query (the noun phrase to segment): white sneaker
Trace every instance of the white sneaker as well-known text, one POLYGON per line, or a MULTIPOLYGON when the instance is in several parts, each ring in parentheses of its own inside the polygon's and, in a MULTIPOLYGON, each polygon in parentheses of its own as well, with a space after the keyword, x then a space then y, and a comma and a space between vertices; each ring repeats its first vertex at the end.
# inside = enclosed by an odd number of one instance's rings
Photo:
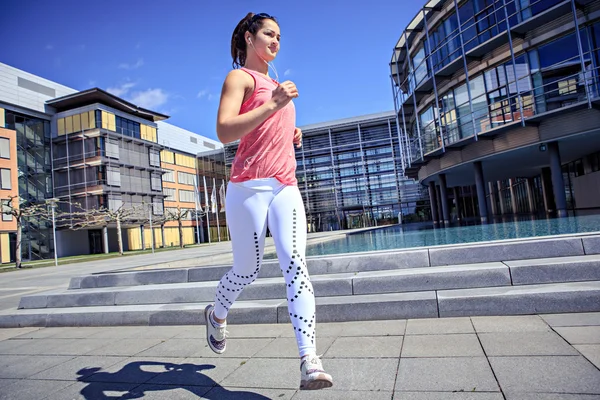
POLYGON ((332 387, 333 383, 332 377, 324 371, 320 358, 315 354, 311 354, 303 359, 301 365, 301 377, 300 390, 317 390, 332 387))
POLYGON ((218 354, 224 353, 226 349, 226 340, 227 334, 226 327, 226 323, 221 325, 220 327, 215 326, 213 320, 212 315, 214 311, 214 304, 209 304, 205 309, 204 313, 205 319, 207 339, 208 344, 212 351, 218 354))

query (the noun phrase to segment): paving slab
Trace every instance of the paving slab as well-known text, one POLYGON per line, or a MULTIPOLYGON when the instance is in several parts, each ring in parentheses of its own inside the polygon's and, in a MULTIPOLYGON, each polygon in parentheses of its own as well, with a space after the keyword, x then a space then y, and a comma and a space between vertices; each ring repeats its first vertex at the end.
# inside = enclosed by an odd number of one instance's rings
POLYGON ((216 385, 247 362, 249 358, 187 358, 180 362, 169 365, 167 362, 167 371, 161 373, 150 379, 147 384, 175 385, 196 386, 212 387, 216 385))
POLYGON ((297 390, 275 389, 249 388, 228 387, 216 386, 200 398, 210 400, 268 400, 272 399, 281 400, 287 400, 292 399, 297 390))
POLYGON ((96 372, 100 371, 125 360, 125 357, 111 357, 89 356, 81 356, 72 359, 53 367, 44 370, 30 377, 30 379, 63 380, 67 381, 68 380, 75 381, 84 379, 96 372))
POLYGON ((504 392, 531 392, 554 393, 600 394, 600 371, 582 356, 531 356, 527 357, 489 357, 489 360, 498 381, 504 392))
POLYGON ((459 391, 470 392, 475 391, 496 392, 500 391, 486 357, 448 357, 446 358, 401 358, 398 375, 395 386, 396 393, 401 392, 423 391, 430 392, 446 392, 459 391))
POLYGON ((401 355, 403 358, 414 357, 484 357, 484 354, 476 334, 449 334, 447 335, 409 335, 405 336, 404 342, 401 355))
POLYGON ((586 358, 591 362, 598 368, 600 369, 600 345, 593 344, 593 345, 584 344, 582 345, 574 345, 575 348, 586 358))
POLYGON ((584 326, 580 327, 556 327, 555 330, 559 334, 572 345, 579 344, 600 344, 600 326, 584 326))
POLYGON ((501 393, 497 393, 491 392, 492 393, 454 392, 396 392, 393 400, 471 400, 505 400, 501 393))
POLYGON ((4 400, 23 400, 40 399, 59 391, 73 384, 71 381, 49 380, 23 380, 11 384, 1 388, 0 391, 0 398, 4 400))
POLYGON ((46 339, 32 339, 28 341, 26 345, 21 345, 11 350, 5 351, 6 354, 27 355, 70 355, 74 356, 83 355, 93 350, 110 344, 111 340, 98 338, 94 339, 55 339, 50 338, 46 339))
POLYGON ((591 312, 587 313, 577 313, 555 314, 544 314, 539 316, 546 321, 549 325, 553 327, 558 326, 583 326, 596 325, 600 326, 600 312, 591 312))
POLYGON ((113 342, 105 346, 94 349, 85 354, 89 355, 110 356, 133 356, 151 348, 163 342, 163 339, 115 339, 113 342))
POLYGON ((44 400, 80 400, 103 399, 115 399, 120 398, 139 385, 136 383, 92 382, 76 382, 67 387, 44 398, 44 400))
MULTIPOLYGON (((394 336, 403 335, 406 327, 406 320, 381 320, 365 322, 366 321, 352 322, 333 322, 321 323, 317 320, 316 331, 316 337, 331 336, 335 337, 340 336, 394 336)), ((293 328, 288 330, 283 332, 282 336, 287 337, 294 337, 293 328)), ((320 316, 317 312, 317 318, 320 316)))
MULTIPOLYGON (((296 340, 295 338, 287 337, 282 337, 280 338, 275 338, 263 348, 256 353, 253 357, 264 358, 290 358, 299 359, 299 352, 296 340)), ((316 339, 317 350, 318 354, 324 354, 330 347, 336 338, 330 337, 322 337, 316 339)))
POLYGON ((443 334, 466 333, 475 333, 473 325, 468 317, 458 317, 456 318, 444 318, 422 319, 412 319, 407 322, 405 334, 407 335, 428 334, 443 334))
MULTIPOLYGON (((353 391, 335 390, 333 387, 328 389, 319 391, 299 391, 294 395, 293 400, 366 400, 364 399, 373 400, 392 400, 393 392, 389 391, 353 391)), ((272 398, 276 400, 276 397, 272 398)))
POLYGON ((6 355, 1 357, 0 358, 0 378, 15 378, 19 379, 26 378, 45 370, 68 361, 74 357, 64 356, 33 356, 11 355, 6 355))
POLYGON ((183 329, 187 329, 189 327, 179 326, 156 326, 149 330, 147 326, 122 326, 117 329, 113 327, 97 327, 98 332, 90 336, 90 338, 130 339, 169 339, 174 337, 181 333, 183 329))
POLYGON ((298 359, 278 359, 252 358, 242 365, 231 374, 221 381, 220 385, 227 387, 257 388, 270 389, 288 389, 293 390, 298 389, 300 382, 300 372, 299 367, 300 363, 298 359))
POLYGON ((169 373, 169 369, 174 365, 181 364, 184 360, 184 358, 155 357, 151 358, 134 357, 132 358, 127 358, 113 365, 95 373, 85 378, 84 381, 89 383, 96 382, 127 383, 134 383, 141 384, 146 382, 160 374, 165 373, 169 373))
POLYGON ((538 315, 526 315, 524 316, 492 316, 470 317, 475 329, 478 333, 493 332, 549 332, 551 329, 538 315))
POLYGON ((600 400, 600 395, 571 394, 565 393, 558 394, 548 393, 522 393, 519 392, 515 393, 506 393, 506 400, 600 400))
POLYGON ((0 341, 16 337, 23 335, 29 334, 33 332, 37 331, 41 328, 33 327, 27 327, 25 328, 12 328, 0 329, 0 341))
MULTIPOLYGON (((403 336, 376 336, 372 337, 366 336, 361 337, 338 337, 324 354, 328 358, 360 358, 364 359, 377 358, 399 358, 402 347, 403 336)), ((319 346, 319 353, 322 353, 322 347, 319 346)), ((318 340, 320 344, 325 337, 318 340)))
POLYGON ((577 351, 558 335, 553 332, 502 332, 498 333, 481 333, 478 335, 487 356, 530 356, 553 355, 578 355, 577 351))

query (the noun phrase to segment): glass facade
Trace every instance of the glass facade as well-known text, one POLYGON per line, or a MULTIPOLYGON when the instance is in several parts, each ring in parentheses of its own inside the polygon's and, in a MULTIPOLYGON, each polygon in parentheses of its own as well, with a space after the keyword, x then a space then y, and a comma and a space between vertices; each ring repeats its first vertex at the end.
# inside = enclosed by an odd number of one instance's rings
MULTIPOLYGON (((392 83, 397 114, 402 124, 401 132, 405 165, 423 162, 429 156, 437 156, 455 143, 468 139, 475 139, 480 135, 500 127, 515 123, 575 104, 593 101, 599 96, 600 36, 600 23, 593 21, 579 26, 579 31, 556 29, 540 44, 527 47, 510 47, 513 42, 508 39, 507 29, 514 30, 513 36, 520 37, 516 32, 526 29, 528 21, 543 24, 553 21, 543 16, 560 7, 561 12, 572 9, 569 1, 547 0, 518 0, 514 1, 470 0, 458 3, 447 0, 446 5, 454 4, 459 13, 450 12, 432 26, 427 26, 420 37, 421 43, 409 43, 415 34, 411 31, 403 33, 404 48, 397 48, 391 61, 392 83), (504 45, 506 57, 500 63, 496 61, 484 70, 464 71, 464 65, 498 47, 504 45), (461 82, 437 94, 429 83, 435 75, 438 88, 451 79, 461 82), (407 58, 407 48, 413 49, 407 58), (445 73, 453 65, 450 73, 445 73)), ((423 10, 425 24, 434 11, 423 10)))
MULTIPOLYGON (((382 117, 375 119, 345 124, 303 129, 303 146, 296 151, 298 185, 303 197, 307 216, 309 232, 337 230, 376 226, 397 223, 400 212, 404 222, 430 221, 429 201, 427 191, 415 181, 404 176, 397 128, 395 118, 391 117, 382 117)), ((238 144, 230 144, 225 147, 228 166, 232 163, 238 144)))
MULTIPOLYGON (((19 191, 21 202, 30 203, 42 202, 47 198, 52 198, 52 178, 50 148, 50 121, 18 113, 10 110, 5 110, 5 127, 16 131, 17 143, 17 156, 19 191)), ((24 260, 35 260, 49 257, 53 251, 53 243, 51 226, 36 219, 28 219, 23 221, 22 232, 22 256, 24 260)))

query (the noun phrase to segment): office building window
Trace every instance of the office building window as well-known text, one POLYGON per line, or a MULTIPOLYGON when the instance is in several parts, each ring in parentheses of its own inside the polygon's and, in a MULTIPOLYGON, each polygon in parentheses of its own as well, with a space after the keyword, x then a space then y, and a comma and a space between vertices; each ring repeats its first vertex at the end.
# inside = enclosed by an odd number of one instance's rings
POLYGON ((190 185, 194 185, 195 179, 195 175, 193 174, 182 172, 178 172, 178 183, 181 184, 190 185))
POLYGON ((155 198, 153 201, 152 206, 153 204, 153 214, 156 215, 163 215, 164 213, 164 207, 163 203, 160 199, 155 198))
POLYGON ((0 158, 10 159, 10 140, 7 138, 0 138, 0 158))
POLYGON ((194 193, 193 191, 179 190, 179 201, 182 202, 195 202, 195 198, 194 193))
POLYGON ((162 189, 162 185, 161 178, 160 174, 152 173, 151 176, 151 189, 157 191, 161 191, 162 189))
POLYGON ((121 186, 121 179, 120 168, 118 167, 107 167, 107 184, 113 186, 121 186))
POLYGON ((10 169, 0 169, 0 181, 1 189, 8 190, 12 189, 11 178, 11 173, 10 169))
POLYGON ((167 201, 176 201, 176 189, 174 188, 170 188, 164 187, 163 190, 163 194, 166 196, 164 200, 167 201))
POLYGON ((151 149, 149 150, 150 160, 150 164, 151 166, 160 167, 160 154, 159 150, 155 149, 151 149))
POLYGON ((110 139, 109 138, 106 142, 105 140, 106 146, 106 157, 112 158, 119 159, 119 149, 118 142, 114 140, 110 139))
POLYGON ((168 170, 164 169, 165 173, 163 174, 163 178, 162 178, 164 182, 175 182, 175 178, 174 171, 172 170, 168 170))
POLYGON ((13 220, 13 216, 10 212, 12 211, 10 206, 8 206, 8 204, 10 200, 4 199, 6 200, 2 200, 2 221, 11 221, 13 220))

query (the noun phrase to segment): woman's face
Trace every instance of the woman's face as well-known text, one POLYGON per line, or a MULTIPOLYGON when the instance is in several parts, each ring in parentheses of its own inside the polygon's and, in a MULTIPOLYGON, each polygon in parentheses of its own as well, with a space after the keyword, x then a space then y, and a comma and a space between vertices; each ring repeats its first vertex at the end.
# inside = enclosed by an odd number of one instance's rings
POLYGON ((274 60, 280 48, 280 30, 278 24, 270 19, 262 19, 262 26, 257 31, 255 35, 251 35, 248 31, 247 36, 248 49, 253 49, 259 57, 268 62, 274 60))

